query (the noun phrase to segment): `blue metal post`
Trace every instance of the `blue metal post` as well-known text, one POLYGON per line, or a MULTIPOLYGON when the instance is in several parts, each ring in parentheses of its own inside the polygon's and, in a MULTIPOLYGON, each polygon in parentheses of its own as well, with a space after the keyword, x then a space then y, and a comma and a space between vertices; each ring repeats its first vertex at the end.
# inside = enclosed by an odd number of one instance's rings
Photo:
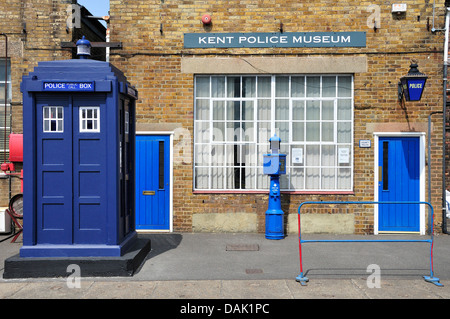
POLYGON ((284 229, 283 225, 284 213, 281 209, 281 199, 280 192, 279 173, 274 175, 270 175, 270 186, 269 201, 268 208, 266 212, 266 230, 265 235, 267 239, 273 239, 275 240, 284 238, 284 229))

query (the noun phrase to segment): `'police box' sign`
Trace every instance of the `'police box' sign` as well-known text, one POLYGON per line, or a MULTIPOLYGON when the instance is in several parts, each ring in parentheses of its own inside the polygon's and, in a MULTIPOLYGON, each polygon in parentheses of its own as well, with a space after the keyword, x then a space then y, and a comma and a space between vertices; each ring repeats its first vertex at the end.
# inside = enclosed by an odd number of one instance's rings
POLYGON ((94 90, 94 82, 61 82, 57 81, 59 82, 44 82, 43 85, 43 90, 46 91, 66 91, 87 92, 93 92, 94 90))
POLYGON ((279 48, 312 47, 366 47, 366 32, 290 32, 288 33, 188 33, 184 34, 184 48, 264 48, 275 47, 279 48))

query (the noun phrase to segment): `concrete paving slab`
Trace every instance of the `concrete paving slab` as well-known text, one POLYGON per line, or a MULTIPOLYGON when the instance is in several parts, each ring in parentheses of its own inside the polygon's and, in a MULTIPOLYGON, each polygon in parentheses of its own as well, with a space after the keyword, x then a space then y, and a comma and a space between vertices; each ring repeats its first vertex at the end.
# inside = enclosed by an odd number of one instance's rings
POLYGON ((285 280, 231 280, 222 282, 222 298, 231 299, 292 299, 292 295, 287 285, 285 280))

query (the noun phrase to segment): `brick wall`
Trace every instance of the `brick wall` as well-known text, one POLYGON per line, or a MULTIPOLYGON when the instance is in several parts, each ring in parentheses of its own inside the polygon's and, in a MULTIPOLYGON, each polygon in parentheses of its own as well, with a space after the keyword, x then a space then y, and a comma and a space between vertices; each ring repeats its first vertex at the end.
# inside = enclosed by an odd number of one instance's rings
MULTIPOLYGON (((111 0, 111 41, 122 41, 123 49, 112 54, 111 62, 124 71, 130 82, 138 88, 140 98, 137 105, 137 123, 171 123, 187 129, 193 137, 193 74, 181 73, 181 57, 233 57, 238 58, 250 56, 291 57, 321 57, 366 56, 368 65, 367 72, 355 74, 354 81, 354 195, 296 194, 283 194, 283 210, 290 214, 296 214, 299 204, 306 200, 374 200, 374 149, 357 149, 359 139, 373 140, 374 128, 388 128, 395 123, 400 131, 426 130, 429 112, 442 110, 442 85, 443 33, 434 34, 428 30, 433 20, 433 4, 425 0, 414 1, 408 0, 401 2, 407 4, 407 13, 399 16, 391 14, 391 4, 380 1, 367 2, 337 0, 333 1, 308 2, 285 0, 264 1, 242 0, 221 0, 189 1, 157 0, 148 1, 126 0, 111 0), (279 32, 281 22, 284 32, 321 31, 367 31, 367 46, 363 48, 339 48, 183 49, 183 33, 218 32, 279 32), (429 76, 422 101, 402 104, 397 101, 397 83, 401 76, 407 74, 412 59, 418 62, 420 71, 429 76), (367 22, 375 12, 370 5, 377 5, 381 12, 376 31, 367 22), (212 16, 212 25, 204 27, 201 22, 201 16, 207 13, 212 16)), ((245 212, 258 214, 258 231, 264 231, 264 215, 267 205, 267 194, 193 194, 192 163, 184 164, 174 158, 174 230, 179 231, 192 231, 192 214, 205 213, 245 212)), ((436 115, 433 119, 431 166, 432 203, 436 212, 436 226, 441 223, 440 208, 441 198, 442 121, 436 115)), ((346 212, 355 212, 355 233, 373 233, 373 212, 369 209, 360 211, 350 207, 346 212)), ((435 25, 437 29, 443 27, 445 10, 443 1, 436 1, 435 25)))

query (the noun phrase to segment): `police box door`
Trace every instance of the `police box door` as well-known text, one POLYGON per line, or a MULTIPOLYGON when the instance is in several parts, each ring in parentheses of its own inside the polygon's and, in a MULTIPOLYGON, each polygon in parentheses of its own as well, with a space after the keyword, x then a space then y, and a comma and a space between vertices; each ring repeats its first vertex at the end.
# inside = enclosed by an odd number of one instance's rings
POLYGON ((36 241, 40 244, 48 242, 62 244, 105 242, 106 230, 105 232, 107 206, 106 199, 106 153, 105 132, 101 128, 101 122, 106 118, 105 97, 58 94, 42 94, 37 97, 36 108, 37 128, 37 156, 38 160, 36 164, 37 206, 36 241))
POLYGON ((136 135, 136 230, 162 230, 169 231, 171 226, 170 213, 170 135, 136 135))
MULTIPOLYGON (((378 201, 383 202, 417 202, 421 201, 421 183, 422 157, 420 136, 380 136, 378 139, 378 201)), ((421 232, 421 215, 424 208, 423 205, 415 204, 382 204, 378 206, 378 216, 377 220, 378 228, 378 232, 421 232)))

